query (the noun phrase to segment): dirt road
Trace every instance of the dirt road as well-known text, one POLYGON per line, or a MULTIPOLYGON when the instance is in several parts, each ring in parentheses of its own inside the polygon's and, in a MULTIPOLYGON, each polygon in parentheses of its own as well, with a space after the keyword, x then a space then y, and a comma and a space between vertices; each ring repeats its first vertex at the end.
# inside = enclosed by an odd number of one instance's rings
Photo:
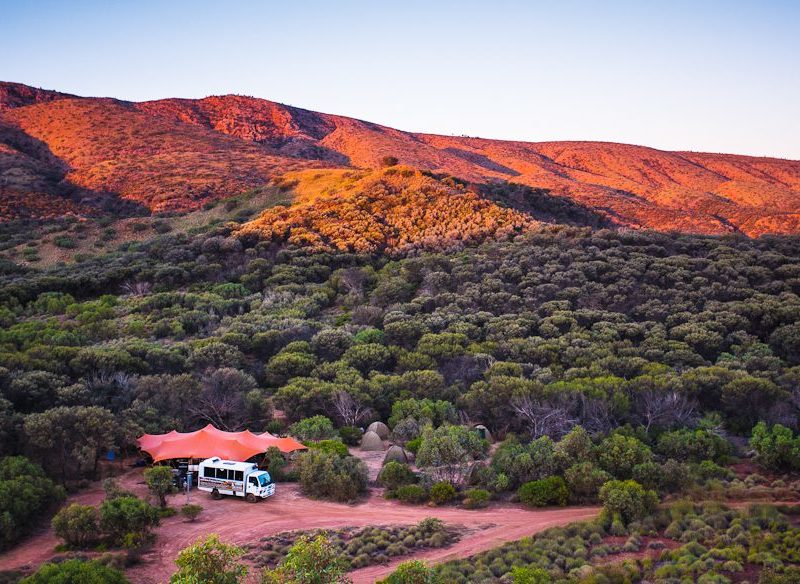
MULTIPOLYGON (((240 544, 253 543, 266 536, 289 530, 415 523, 427 517, 437 517, 451 524, 460 524, 469 528, 469 532, 455 545, 445 549, 428 550, 412 557, 435 562, 457 557, 464 557, 540 531, 549 527, 592 518, 597 514, 599 508, 583 507, 534 511, 511 505, 494 505, 487 509, 472 511, 456 507, 436 508, 404 505, 383 499, 378 491, 355 506, 311 500, 301 495, 296 485, 280 484, 275 497, 257 504, 249 504, 239 499, 227 498, 214 502, 207 493, 192 492, 191 501, 202 505, 205 509, 196 522, 187 522, 178 516, 164 520, 156 532, 157 539, 153 549, 144 556, 142 562, 126 572, 133 584, 160 584, 168 581, 170 575, 175 569, 174 560, 180 550, 197 539, 211 533, 218 533, 224 541, 240 544)), ((56 555, 54 549, 59 542, 50 528, 44 528, 10 551, 0 554, 0 569, 34 568, 56 555)), ((351 573, 355 584, 372 582, 390 573, 399 562, 412 556, 407 556, 385 566, 371 566, 351 573)), ((103 489, 98 484, 71 498, 69 502, 98 505, 103 499, 103 489)), ((121 478, 123 486, 144 497, 144 487, 141 483, 141 471, 131 471, 121 478)), ((170 506, 179 507, 185 502, 185 495, 175 495, 170 498, 170 506)))

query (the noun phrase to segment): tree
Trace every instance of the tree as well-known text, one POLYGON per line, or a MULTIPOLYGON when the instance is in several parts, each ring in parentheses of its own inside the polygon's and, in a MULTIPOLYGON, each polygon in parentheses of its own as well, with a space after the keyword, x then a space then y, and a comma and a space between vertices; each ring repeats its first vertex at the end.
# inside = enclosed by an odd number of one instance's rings
POLYGON ((259 394, 255 380, 248 374, 233 368, 222 368, 209 371, 202 377, 200 393, 186 404, 187 409, 200 421, 206 422, 226 431, 237 431, 251 423, 265 421, 268 417, 266 408, 255 399, 259 394))
POLYGON ((336 438, 337 433, 330 419, 321 415, 303 419, 291 425, 287 432, 299 440, 307 442, 316 441, 336 438))
POLYGON ((636 438, 617 433, 610 436, 601 442, 598 448, 600 466, 617 478, 630 478, 635 466, 652 460, 652 453, 646 445, 636 438))
POLYGON ((522 394, 513 396, 510 402, 511 409, 525 425, 533 438, 544 436, 559 436, 565 434, 569 429, 577 424, 578 419, 572 415, 570 406, 564 396, 553 396, 547 399, 528 394, 522 394))
POLYGON ((181 550, 175 562, 179 569, 170 579, 170 584, 238 584, 244 581, 248 571, 246 566, 238 561, 245 552, 242 548, 221 542, 219 536, 215 534, 211 534, 204 538, 181 550))
POLYGON ((115 445, 115 434, 118 428, 112 413, 104 408, 93 406, 60 406, 41 413, 29 414, 24 421, 24 431, 29 444, 36 449, 38 456, 50 465, 56 468, 64 481, 71 475, 83 476, 89 470, 92 475, 96 474, 97 462, 103 452, 115 445), (68 472, 68 468, 75 471, 68 472))
POLYGON ((436 429, 427 429, 423 434, 422 442, 418 451, 416 460, 417 466, 423 470, 437 481, 446 481, 452 484, 459 484, 463 483, 470 467, 475 460, 483 457, 488 444, 474 432, 463 426, 444 425, 436 429))
POLYGON ((342 390, 335 393, 333 397, 333 406, 339 418, 345 426, 356 426, 371 415, 371 410, 363 404, 360 398, 347 391, 342 390))
POLYGON ((55 485, 46 475, 40 466, 21 456, 0 458, 0 549, 17 543, 23 535, 35 527, 39 518, 65 498, 64 489, 55 485))
POLYGON ((155 466, 144 471, 144 475, 145 481, 150 492, 158 499, 160 507, 164 508, 167 506, 166 495, 173 493, 175 489, 173 482, 173 474, 171 469, 166 466, 155 466))
POLYGON ((64 540, 67 545, 76 548, 83 549, 98 541, 100 535, 98 510, 93 506, 74 503, 58 511, 52 521, 52 526, 57 536, 64 540))
POLYGON ((409 560, 399 564, 395 570, 386 579, 379 581, 379 584, 439 584, 442 580, 436 575, 435 571, 420 560, 409 560))
POLYGON ((343 584, 350 581, 345 576, 346 568, 338 548, 331 543, 323 534, 312 539, 308 536, 302 536, 293 544, 286 556, 276 568, 265 570, 262 575, 262 584, 343 584))
POLYGON ((111 500, 107 500, 102 503, 100 509, 100 527, 114 545, 130 547, 137 547, 149 538, 151 529, 159 523, 159 517, 158 510, 140 499, 129 496, 123 496, 111 500))
POLYGON ((658 505, 658 497, 655 491, 647 490, 634 480, 612 480, 603 485, 600 491, 599 496, 604 506, 604 510, 610 519, 621 519, 625 524, 645 517, 658 505))
POLYGON ((109 567, 98 561, 87 561, 72 559, 63 562, 43 564, 34 574, 21 580, 19 584, 129 584, 129 582, 119 570, 109 567))
POLYGON ((296 467, 299 477, 299 482, 304 493, 309 496, 343 502, 353 501, 366 491, 368 479, 368 474, 366 465, 363 461, 351 456, 342 457, 335 453, 331 453, 318 450, 311 450, 300 455, 297 460, 296 467))

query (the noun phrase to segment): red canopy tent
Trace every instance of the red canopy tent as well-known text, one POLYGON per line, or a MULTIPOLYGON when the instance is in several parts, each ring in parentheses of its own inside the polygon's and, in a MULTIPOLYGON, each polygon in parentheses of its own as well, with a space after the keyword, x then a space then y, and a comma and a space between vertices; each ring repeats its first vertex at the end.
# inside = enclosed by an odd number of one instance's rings
POLYGON ((141 450, 150 454, 154 462, 178 458, 188 458, 203 459, 215 456, 228 460, 245 461, 254 456, 265 452, 269 447, 276 446, 283 454, 306 448, 303 444, 292 438, 280 438, 266 432, 262 434, 253 434, 248 430, 240 432, 228 432, 220 430, 210 424, 195 432, 183 433, 175 431, 158 435, 145 434, 137 440, 141 450))

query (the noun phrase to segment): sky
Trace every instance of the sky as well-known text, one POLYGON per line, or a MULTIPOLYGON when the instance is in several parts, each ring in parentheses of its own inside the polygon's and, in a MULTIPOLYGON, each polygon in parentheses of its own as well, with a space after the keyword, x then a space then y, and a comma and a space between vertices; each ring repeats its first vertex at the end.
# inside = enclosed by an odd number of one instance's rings
POLYGON ((235 93, 250 95, 323 112, 346 115, 412 131, 533 141, 558 140, 599 140, 648 145, 664 149, 736 153, 800 159, 800 0, 694 0, 414 1, 215 1, 84 1, 0 0, 0 79, 78 94, 137 100, 235 93))

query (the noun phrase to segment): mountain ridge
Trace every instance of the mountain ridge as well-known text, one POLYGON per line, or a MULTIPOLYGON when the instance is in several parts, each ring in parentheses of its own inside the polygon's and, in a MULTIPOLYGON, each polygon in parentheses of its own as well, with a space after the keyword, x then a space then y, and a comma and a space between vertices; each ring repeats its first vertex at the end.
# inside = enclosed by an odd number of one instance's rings
POLYGON ((248 96, 227 95, 193 99, 172 98, 142 102, 80 97, 9 83, 0 83, 0 121, 40 141, 69 168, 64 179, 78 189, 115 193, 152 211, 195 209, 205 201, 232 196, 263 185, 286 173, 311 167, 379 168, 387 156, 416 169, 449 174, 473 183, 513 182, 544 190, 601 213, 618 226, 712 234, 739 232, 752 236, 800 232, 800 161, 769 157, 666 150, 612 142, 574 141, 529 142, 408 132, 362 120, 299 108, 248 96), (125 137, 126 148, 118 148, 119 137, 125 137), (74 120, 81 117, 88 120, 84 125, 74 120))

